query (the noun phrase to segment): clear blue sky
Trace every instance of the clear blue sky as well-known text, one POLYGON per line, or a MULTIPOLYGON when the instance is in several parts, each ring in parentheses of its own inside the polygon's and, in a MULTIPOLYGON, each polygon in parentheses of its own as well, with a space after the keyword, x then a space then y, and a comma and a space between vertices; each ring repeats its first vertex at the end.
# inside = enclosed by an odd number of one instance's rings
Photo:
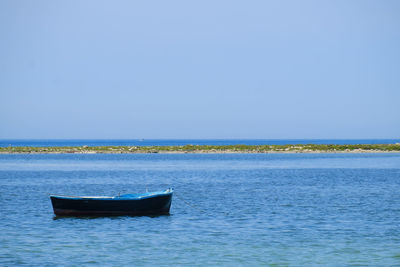
POLYGON ((73 1, 37 1, 1 0, 0 6, 0 138, 266 138, 398 138, 400 134, 400 1, 365 0, 305 1, 173 1, 101 1, 97 0, 73 1))

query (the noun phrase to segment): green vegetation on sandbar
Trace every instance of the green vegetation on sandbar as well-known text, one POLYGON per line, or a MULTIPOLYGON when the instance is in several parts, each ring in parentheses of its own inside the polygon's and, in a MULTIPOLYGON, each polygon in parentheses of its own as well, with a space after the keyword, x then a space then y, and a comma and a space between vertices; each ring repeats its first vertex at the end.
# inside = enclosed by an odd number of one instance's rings
POLYGON ((389 152, 400 152, 400 143, 394 144, 368 144, 346 145, 322 144, 307 144, 285 145, 230 145, 222 146, 200 145, 170 146, 97 146, 51 147, 0 147, 0 153, 366 153, 389 152))

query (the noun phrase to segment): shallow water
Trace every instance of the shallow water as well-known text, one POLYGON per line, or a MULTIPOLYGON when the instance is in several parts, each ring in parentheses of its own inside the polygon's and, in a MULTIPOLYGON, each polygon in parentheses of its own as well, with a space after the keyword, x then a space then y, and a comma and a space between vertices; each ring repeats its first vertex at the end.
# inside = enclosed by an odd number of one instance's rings
POLYGON ((0 155, 0 265, 8 266, 21 265, 64 265, 68 266, 91 265, 115 266, 138 265, 186 265, 190 266, 219 265, 242 265, 251 266, 280 265, 310 265, 339 266, 348 265, 399 266, 400 260, 400 154, 215 154, 211 155, 181 154, 62 155, 0 155), (91 195, 115 195, 119 193, 143 192, 146 188, 156 191, 174 186, 175 192, 170 216, 146 217, 78 218, 54 218, 48 194, 91 195))

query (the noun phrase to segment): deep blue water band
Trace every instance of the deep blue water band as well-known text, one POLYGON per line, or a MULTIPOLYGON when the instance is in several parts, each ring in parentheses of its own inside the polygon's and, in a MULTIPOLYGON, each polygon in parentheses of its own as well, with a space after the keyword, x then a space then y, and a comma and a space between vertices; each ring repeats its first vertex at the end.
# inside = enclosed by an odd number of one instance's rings
POLYGON ((178 146, 191 144, 192 145, 236 145, 240 144, 249 145, 274 145, 297 144, 388 144, 399 143, 400 139, 129 139, 105 139, 101 140, 93 139, 72 139, 68 140, 60 139, 9 139, 0 139, 0 147, 17 146, 48 147, 54 146, 58 147, 63 146, 132 146, 178 146))

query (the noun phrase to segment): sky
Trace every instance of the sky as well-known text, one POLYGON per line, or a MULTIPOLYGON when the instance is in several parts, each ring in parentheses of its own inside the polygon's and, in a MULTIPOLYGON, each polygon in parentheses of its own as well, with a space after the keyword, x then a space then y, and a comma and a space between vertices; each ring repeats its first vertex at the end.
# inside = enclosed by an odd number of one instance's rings
POLYGON ((232 138, 265 139, 330 139, 363 138, 400 138, 400 1, 378 0, 253 1, 215 0, 190 1, 78 0, 65 1, 49 0, 0 0, 0 139, 133 139, 137 138, 178 139, 228 139, 232 138))

